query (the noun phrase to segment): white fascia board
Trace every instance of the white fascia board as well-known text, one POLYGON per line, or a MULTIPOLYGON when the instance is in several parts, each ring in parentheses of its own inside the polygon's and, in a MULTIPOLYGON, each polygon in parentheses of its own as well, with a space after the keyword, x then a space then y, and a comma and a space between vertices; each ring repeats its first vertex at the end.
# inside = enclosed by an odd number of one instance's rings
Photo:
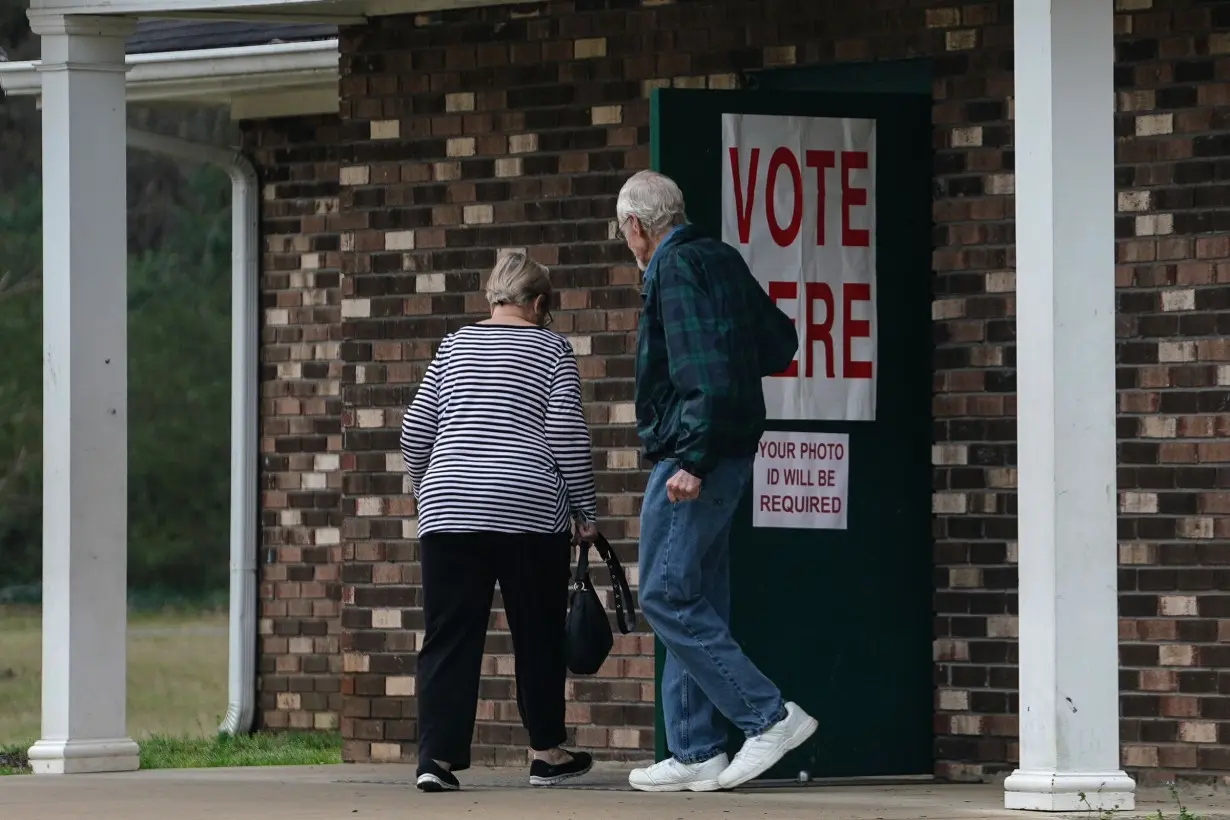
POLYGON ((41 81, 37 73, 37 61, 21 61, 0 63, 0 87, 3 91, 5 96, 23 96, 38 95, 41 90, 41 81))
MULTIPOLYGON (((320 113, 335 113, 338 109, 338 41, 331 40, 134 55, 128 57, 127 89, 129 101, 177 101, 233 105, 236 115, 258 113, 259 107, 242 104, 246 97, 254 96, 266 99, 285 94, 287 104, 279 107, 279 116, 320 113)), ((38 96, 42 90, 37 61, 0 63, 0 86, 7 96, 38 96)))
POLYGON ((196 11, 225 12, 230 10, 267 12, 273 15, 292 15, 299 10, 307 10, 314 15, 328 14, 340 17, 353 17, 361 4, 355 0, 32 0, 32 9, 41 13, 103 15, 132 15, 142 17, 157 17, 165 13, 192 12, 196 11))
POLYGON ((335 22, 340 25, 362 23, 365 16, 423 13, 490 6, 523 4, 527 0, 33 0, 33 6, 40 11, 54 13, 100 15, 133 15, 141 17, 192 16, 202 12, 214 18, 234 15, 231 19, 296 19, 335 22))

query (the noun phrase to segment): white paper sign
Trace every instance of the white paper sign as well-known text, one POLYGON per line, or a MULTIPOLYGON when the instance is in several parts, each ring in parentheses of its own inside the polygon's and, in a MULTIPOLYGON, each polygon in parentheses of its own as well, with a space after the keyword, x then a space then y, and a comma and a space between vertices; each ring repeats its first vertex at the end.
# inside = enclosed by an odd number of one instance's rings
POLYGON ((754 492, 753 527, 803 529, 846 529, 849 451, 848 434, 788 432, 768 431, 762 437, 754 464, 753 488, 754 492))
POLYGON ((870 119, 826 118, 723 114, 722 239, 739 250, 760 283, 783 311, 794 318, 800 339, 797 359, 784 373, 765 378, 764 389, 769 419, 874 421, 876 366, 876 122, 870 119))

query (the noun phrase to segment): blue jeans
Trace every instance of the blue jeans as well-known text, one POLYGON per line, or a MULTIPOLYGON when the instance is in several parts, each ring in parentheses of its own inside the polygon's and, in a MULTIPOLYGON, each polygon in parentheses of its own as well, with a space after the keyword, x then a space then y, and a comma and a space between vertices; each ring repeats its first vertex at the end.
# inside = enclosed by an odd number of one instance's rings
POLYGON ((749 737, 759 734, 786 716, 782 697, 778 689, 743 653, 730 632, 729 537, 735 510, 751 477, 753 459, 723 459, 703 480, 699 499, 673 504, 667 498, 665 483, 680 468, 677 460, 662 460, 652 470, 642 504, 639 558, 640 602, 643 614, 667 650, 662 682, 662 702, 668 747, 675 758, 684 763, 700 763, 725 751, 728 731, 718 715, 723 716, 749 737))

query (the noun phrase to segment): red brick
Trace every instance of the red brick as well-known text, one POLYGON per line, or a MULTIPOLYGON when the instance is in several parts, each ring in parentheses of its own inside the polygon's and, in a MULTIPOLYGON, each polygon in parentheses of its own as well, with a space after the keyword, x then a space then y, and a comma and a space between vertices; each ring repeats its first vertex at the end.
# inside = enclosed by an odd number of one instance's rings
MULTIPOLYGON (((283 489, 263 494, 262 542, 277 563, 261 562, 263 582, 260 586, 260 616, 279 637, 262 641, 262 650, 279 674, 289 674, 336 689, 336 675, 326 654, 291 653, 291 639, 337 629, 337 571, 325 549, 313 545, 326 542, 341 526, 340 495, 340 457, 328 434, 340 424, 340 372, 334 368, 340 318, 339 234, 320 213, 337 211, 339 164, 319 161, 320 151, 336 149, 337 118, 319 118, 296 121, 271 121, 246 130, 243 141, 264 171, 293 182, 268 184, 265 206, 296 216, 264 226, 268 244, 283 236, 300 252, 279 269, 295 275, 273 274, 267 264, 261 281, 264 299, 280 306, 312 304, 312 308, 293 311, 294 335, 279 336, 284 326, 265 327, 262 359, 294 370, 267 368, 263 388, 266 394, 291 393, 263 410, 262 484, 283 489), (298 270, 304 253, 315 253, 319 265, 311 270, 298 270), (279 510, 294 510, 298 520, 285 520, 279 510), (300 345, 300 338, 322 340, 320 345, 300 345), (324 486, 316 487, 308 476, 323 476, 324 486), (338 462, 316 464, 320 457, 338 462), (316 603, 332 604, 316 611, 316 603)), ((317 714, 336 716, 341 706, 325 697, 307 700, 302 711, 279 711, 276 701, 261 700, 258 721, 268 729, 311 728, 317 714)), ((274 682, 262 675, 262 688, 269 692, 274 682)), ((365 89, 367 84, 357 81, 352 88, 365 89)))

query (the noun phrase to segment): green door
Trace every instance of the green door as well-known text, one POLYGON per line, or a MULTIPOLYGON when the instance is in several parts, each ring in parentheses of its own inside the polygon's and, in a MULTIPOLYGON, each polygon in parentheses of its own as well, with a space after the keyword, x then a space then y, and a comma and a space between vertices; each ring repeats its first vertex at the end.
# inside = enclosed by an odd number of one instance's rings
MULTIPOLYGON (((870 421, 824 420, 807 417, 769 422, 769 430, 847 434, 849 456, 845 530, 753 527, 753 488, 738 512, 732 540, 732 627, 744 650, 782 690, 817 718, 821 726, 811 741, 765 775, 767 779, 794 778, 804 769, 815 778, 931 775, 933 695, 930 498, 931 302, 931 109, 929 97, 916 94, 848 94, 789 90, 707 91, 661 89, 652 98, 652 166, 674 178, 684 190, 690 219, 714 236, 722 236, 723 182, 723 114, 874 119, 875 182, 874 269, 876 340, 874 414, 870 421)), ((659 758, 668 757, 659 704, 657 737, 659 758)), ((779 204, 778 223, 792 223, 779 204)), ((664 650, 658 645, 659 682, 664 650)), ((741 739, 732 732, 732 754, 741 739)), ((835 181, 829 195, 842 192, 835 181)), ((770 160, 761 157, 761 174, 770 160)))

